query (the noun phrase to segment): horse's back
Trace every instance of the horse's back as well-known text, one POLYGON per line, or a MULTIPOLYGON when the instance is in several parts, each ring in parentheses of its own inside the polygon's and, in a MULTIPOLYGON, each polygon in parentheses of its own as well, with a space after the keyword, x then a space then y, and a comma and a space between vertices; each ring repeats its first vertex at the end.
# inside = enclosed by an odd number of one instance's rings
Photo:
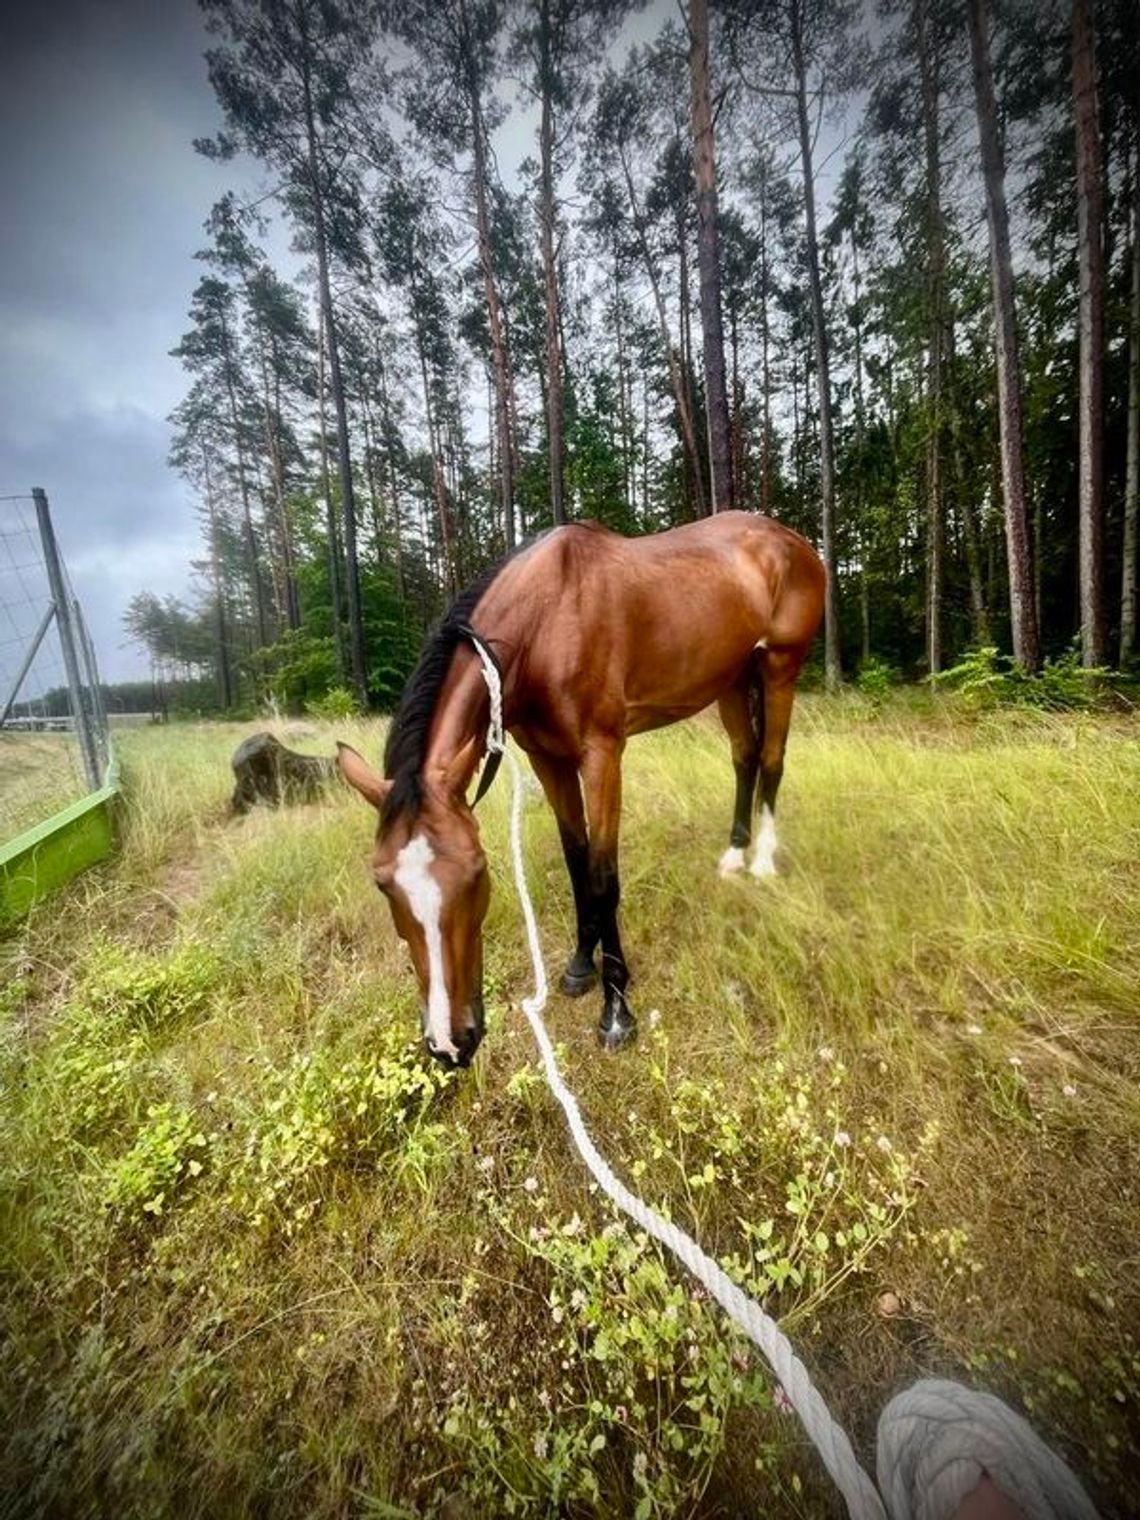
POLYGON ((625 537, 595 522, 568 524, 544 536, 528 553, 543 552, 530 572, 546 582, 556 598, 572 607, 575 618, 588 616, 591 608, 608 624, 619 609, 639 631, 676 624, 688 639, 735 618, 755 631, 755 639, 774 645, 807 645, 815 635, 822 613, 825 572, 817 552, 801 535, 773 518, 734 510, 644 537, 625 537))

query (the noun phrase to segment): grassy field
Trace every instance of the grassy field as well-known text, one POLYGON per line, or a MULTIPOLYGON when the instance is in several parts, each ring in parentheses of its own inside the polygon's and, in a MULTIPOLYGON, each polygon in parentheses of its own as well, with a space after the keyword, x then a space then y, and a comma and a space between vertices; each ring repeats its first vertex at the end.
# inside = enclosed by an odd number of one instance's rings
POLYGON ((43 821, 68 804, 81 798, 87 791, 75 736, 67 734, 7 730, 0 733, 0 844, 7 842, 28 828, 43 821))
MULTIPOLYGON (((0 1515, 11 1516, 839 1515, 839 1501, 762 1365, 673 1266, 616 1220, 587 1183, 540 1077, 519 1005, 530 979, 506 850, 507 785, 500 781, 480 810, 495 886, 487 937, 488 1034, 473 1071, 455 1080, 424 1064, 413 1045, 417 1003, 404 955, 365 869, 373 820, 356 797, 230 821, 228 755, 246 729, 218 725, 131 731, 120 736, 128 801, 119 859, 75 883, 0 946, 0 1515)), ((781 1318, 836 1414, 870 1463, 877 1413, 894 1390, 924 1372, 955 1376, 1006 1396, 1077 1466, 1107 1514, 1140 1514, 1140 730, 1135 719, 964 714, 948 702, 805 698, 797 712, 781 804, 782 876, 773 883, 715 877, 732 801, 728 749, 715 722, 697 721, 629 746, 623 838, 624 927, 642 1039, 614 1057, 594 1044, 595 1005, 552 998, 548 1018, 588 1120, 618 1170, 686 1226, 781 1318)), ((527 814, 529 872, 552 970, 572 942, 570 902, 551 816, 537 805, 527 814)), ((375 756, 380 726, 338 725, 336 733, 375 756)), ((334 730, 319 725, 290 737, 297 748, 328 752, 334 730)))

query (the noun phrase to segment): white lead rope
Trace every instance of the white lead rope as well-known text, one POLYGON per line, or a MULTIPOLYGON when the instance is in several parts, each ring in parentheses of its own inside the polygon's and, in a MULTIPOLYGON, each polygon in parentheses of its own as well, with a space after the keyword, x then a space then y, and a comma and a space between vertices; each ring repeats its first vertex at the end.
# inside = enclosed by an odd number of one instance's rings
POLYGON ((535 978, 535 992, 521 1003, 539 1047, 548 1084, 563 1109, 575 1144, 599 1186, 636 1224, 671 1250, 763 1352, 848 1506, 852 1520, 885 1520, 886 1513, 875 1487, 858 1462, 846 1433, 833 1419, 807 1371, 774 1321, 683 1231, 646 1204, 617 1178, 594 1144, 585 1127, 577 1101, 562 1081, 551 1042, 541 1016, 548 992, 535 915, 526 884, 522 846, 523 777, 513 753, 506 753, 512 771, 513 791, 510 834, 516 884, 525 919, 535 978))

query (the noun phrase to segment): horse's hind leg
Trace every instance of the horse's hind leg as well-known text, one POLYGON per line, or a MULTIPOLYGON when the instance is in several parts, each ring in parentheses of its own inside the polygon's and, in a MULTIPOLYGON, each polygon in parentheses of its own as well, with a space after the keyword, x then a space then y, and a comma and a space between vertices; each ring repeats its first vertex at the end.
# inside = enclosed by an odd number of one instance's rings
POLYGON ((590 879, 589 849, 581 791, 576 768, 571 761, 558 760, 539 754, 533 754, 529 757, 557 820, 565 860, 572 887, 577 923, 577 945, 560 979, 559 990, 570 997, 582 996, 597 982, 598 974, 593 955, 601 935, 598 914, 590 879))
POLYGON ((600 1039, 608 1048, 616 1048, 633 1038, 637 1023, 625 999, 628 971, 621 944, 617 918, 620 899, 618 859, 621 795, 621 742, 612 741, 590 745, 586 750, 580 771, 589 830, 589 854, 590 876, 600 930, 602 951, 603 1008, 599 1028, 600 1039))
MULTIPOLYGON (((760 753, 760 738, 753 708, 753 689, 759 678, 755 672, 750 672, 749 677, 723 694, 718 700, 719 713, 730 740, 736 783, 734 811, 729 846, 721 856, 718 869, 722 877, 741 870, 745 867, 745 851, 751 840, 751 823, 760 753)), ((761 705, 763 700, 762 693, 756 692, 761 705)))
POLYGON ((806 654, 806 649, 766 650, 760 656, 763 681, 763 716, 760 761, 761 813, 760 825, 749 866, 751 875, 762 878, 776 875, 775 857, 777 846, 775 804, 783 772, 785 751, 795 692, 795 683, 806 654))

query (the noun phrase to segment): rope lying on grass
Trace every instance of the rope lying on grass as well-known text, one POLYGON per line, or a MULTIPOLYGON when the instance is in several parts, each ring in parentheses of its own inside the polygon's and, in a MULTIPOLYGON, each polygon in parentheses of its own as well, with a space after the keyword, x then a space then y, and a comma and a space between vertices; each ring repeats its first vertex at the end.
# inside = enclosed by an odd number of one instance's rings
POLYGON ((533 905, 527 888, 522 844, 523 774, 513 753, 506 749, 499 673, 480 640, 469 634, 480 657, 492 704, 487 751, 507 757, 512 776, 510 842, 518 896, 522 906, 536 989, 522 1004, 540 1052, 548 1085, 563 1110, 580 1155, 605 1194, 642 1229, 668 1248, 763 1352, 843 1498, 853 1520, 888 1520, 924 1520, 945 1520, 986 1472, 1021 1506, 1028 1520, 1097 1520, 1096 1512, 1074 1475, 1017 1414, 991 1395, 978 1394, 953 1383, 925 1380, 898 1395, 881 1415, 878 1434, 878 1471, 885 1501, 858 1461, 845 1431, 836 1423, 786 1336, 758 1303, 737 1286, 688 1234, 654 1210, 622 1183, 593 1144, 575 1098, 564 1083, 541 1015, 549 993, 533 905))
POLYGON ((885 1510, 872 1482, 860 1466, 845 1432, 831 1417, 823 1400, 787 1339, 772 1320, 685 1232, 643 1202, 618 1179, 587 1133, 577 1102, 562 1080, 550 1039, 540 1016, 549 994, 533 906, 526 890, 521 840, 522 776, 513 753, 507 752, 514 788, 511 818, 511 848, 535 974, 535 991, 522 1004, 540 1051, 548 1084, 564 1112, 577 1148, 600 1187, 639 1227, 669 1248, 761 1349, 781 1383, 834 1482, 844 1495, 852 1520, 885 1520, 885 1510))

